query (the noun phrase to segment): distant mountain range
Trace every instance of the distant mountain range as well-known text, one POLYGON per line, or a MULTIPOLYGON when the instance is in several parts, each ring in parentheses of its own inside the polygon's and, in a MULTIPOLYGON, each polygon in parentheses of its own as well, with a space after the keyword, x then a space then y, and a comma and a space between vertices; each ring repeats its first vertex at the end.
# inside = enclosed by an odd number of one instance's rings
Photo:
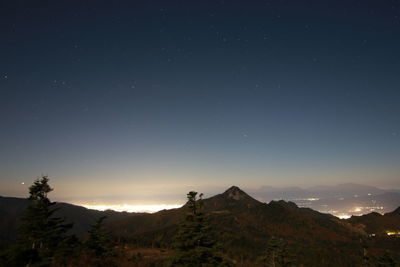
MULTIPOLYGON (((400 208, 390 213, 383 215, 375 213, 343 220, 329 214, 324 214, 311 209, 298 207, 295 203, 281 200, 263 203, 253 198, 236 186, 233 186, 223 193, 203 200, 203 209, 211 226, 211 233, 222 249, 224 257, 232 263, 238 266, 252 266, 265 251, 272 237, 285 243, 285 253, 296 256, 296 261, 304 266, 360 266, 367 250, 373 258, 388 252, 400 256, 400 238, 388 236, 388 232, 397 233, 400 229, 400 208)), ((64 217, 75 224, 73 232, 79 235, 84 234, 99 216, 108 215, 107 227, 115 239, 124 244, 130 244, 135 247, 170 248, 174 237, 187 211, 186 205, 176 209, 166 210, 151 214, 135 214, 110 211, 96 211, 64 203, 58 203, 59 210, 57 216, 64 217)), ((30 200, 16 198, 0 197, 0 244, 5 244, 15 240, 16 230, 19 223, 19 218, 30 200)))
POLYGON ((315 197, 316 198, 345 198, 357 196, 372 195, 377 195, 387 193, 400 193, 400 190, 392 189, 394 190, 389 190, 381 189, 377 187, 359 184, 351 183, 346 183, 330 186, 316 186, 307 188, 295 187, 279 187, 263 186, 257 189, 248 189, 247 191, 253 195, 254 197, 263 201, 268 201, 276 199, 294 199, 315 197))
POLYGON ((351 183, 346 183, 333 186, 317 186, 308 188, 292 187, 285 187, 281 188, 265 186, 255 190, 248 190, 255 198, 263 202, 268 202, 272 200, 285 200, 294 202, 301 207, 308 207, 324 213, 330 213, 339 216, 361 215, 371 212, 378 212, 382 214, 392 211, 400 205, 400 190, 386 190, 371 186, 351 183))

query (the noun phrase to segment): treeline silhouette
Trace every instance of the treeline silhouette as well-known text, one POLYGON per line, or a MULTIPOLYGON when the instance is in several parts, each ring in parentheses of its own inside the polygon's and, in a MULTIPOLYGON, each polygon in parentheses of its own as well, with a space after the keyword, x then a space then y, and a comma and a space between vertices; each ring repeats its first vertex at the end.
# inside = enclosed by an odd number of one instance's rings
MULTIPOLYGON (((218 240, 226 240, 235 235, 241 236, 239 232, 227 233, 216 233, 212 226, 209 215, 204 207, 203 195, 193 191, 187 193, 187 202, 184 206, 185 212, 176 231, 171 231, 172 236, 166 238, 168 231, 162 231, 151 236, 151 242, 147 242, 145 237, 137 237, 136 246, 132 246, 132 242, 116 236, 111 233, 104 223, 105 217, 101 217, 93 224, 85 235, 78 237, 70 233, 73 225, 62 218, 55 216, 57 209, 54 202, 50 201, 48 194, 53 190, 49 184, 49 179, 46 175, 35 181, 29 188, 29 197, 30 203, 21 219, 22 223, 18 230, 19 234, 16 242, 0 253, 0 266, 94 266, 178 266, 199 267, 218 266, 222 267, 231 266, 306 266, 301 263, 305 259, 311 262, 311 266, 331 266, 329 257, 311 259, 314 254, 300 255, 314 250, 323 252, 318 246, 306 249, 278 236, 271 236, 263 243, 257 247, 245 241, 241 244, 228 245, 223 246, 218 240), (251 260, 242 256, 238 258, 238 248, 257 251, 258 255, 251 260), (165 244, 165 240, 169 240, 169 244, 165 244), (147 245, 151 243, 152 248, 147 245)), ((391 253, 387 252, 380 255, 372 255, 368 252, 370 243, 364 239, 360 239, 360 245, 353 249, 354 255, 348 255, 349 261, 341 266, 400 266, 397 258, 391 253)), ((257 205, 256 201, 243 192, 237 187, 227 194, 234 198, 240 198, 240 192, 244 193, 243 205, 239 210, 245 210, 252 206, 257 205)), ((231 199, 219 199, 211 205, 232 205, 231 199)), ((221 223, 229 229, 232 223, 220 217, 221 223)), ((249 233, 253 229, 243 229, 243 233, 249 233)), ((242 220, 246 218, 233 217, 237 220, 242 220)), ((299 221, 294 223, 300 227, 299 221)), ((289 209, 295 208, 289 204, 289 209)), ((272 206, 273 210, 279 206, 272 206)))
POLYGON ((73 227, 73 223, 66 223, 63 218, 55 217, 54 214, 57 210, 54 206, 56 203, 49 200, 48 195, 53 190, 49 184, 49 180, 46 175, 35 181, 29 188, 29 196, 30 204, 21 219, 22 223, 18 230, 19 231, 17 242, 4 251, 1 256, 1 266, 104 266, 112 264, 111 258, 115 256, 113 252, 114 246, 108 234, 103 227, 103 221, 106 217, 101 217, 91 228, 86 236, 81 240, 74 235, 68 234, 68 231, 73 227))

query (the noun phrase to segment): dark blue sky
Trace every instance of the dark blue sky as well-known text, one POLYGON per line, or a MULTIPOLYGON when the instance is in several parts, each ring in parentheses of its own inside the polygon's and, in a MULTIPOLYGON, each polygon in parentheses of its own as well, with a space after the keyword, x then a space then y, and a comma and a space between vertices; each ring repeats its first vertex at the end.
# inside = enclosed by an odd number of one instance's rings
POLYGON ((48 173, 59 197, 128 195, 133 191, 158 192, 164 188, 173 191, 186 186, 226 186, 297 185, 334 184, 342 182, 354 182, 398 188, 400 184, 400 1, 307 1, 278 1, 3 1, 0 5, 1 40, 0 45, 0 194, 19 195, 39 175, 48 173))

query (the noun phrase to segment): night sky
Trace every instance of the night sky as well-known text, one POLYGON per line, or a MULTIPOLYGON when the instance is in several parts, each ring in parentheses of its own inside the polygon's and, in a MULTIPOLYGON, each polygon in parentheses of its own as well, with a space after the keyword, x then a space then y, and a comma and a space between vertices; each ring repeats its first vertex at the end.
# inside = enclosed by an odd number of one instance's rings
POLYGON ((181 194, 184 199, 188 188, 196 190, 215 187, 226 188, 234 184, 242 187, 255 188, 263 185, 280 186, 310 186, 352 182, 391 188, 400 188, 400 2, 392 0, 326 1, 287 1, 0 1, 0 195, 25 196, 32 181, 43 174, 48 175, 54 189, 53 198, 78 202, 91 201, 122 201, 135 203, 168 202, 171 194, 181 194))

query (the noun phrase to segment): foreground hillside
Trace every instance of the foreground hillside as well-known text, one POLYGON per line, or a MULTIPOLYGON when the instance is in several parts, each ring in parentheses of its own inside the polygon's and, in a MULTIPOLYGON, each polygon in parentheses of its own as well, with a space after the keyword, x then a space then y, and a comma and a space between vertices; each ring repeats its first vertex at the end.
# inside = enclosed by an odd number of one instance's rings
MULTIPOLYGON (((234 185, 223 193, 198 202, 208 226, 204 229, 218 245, 216 249, 225 261, 233 266, 267 266, 265 259, 270 260, 271 252, 279 254, 281 262, 287 262, 278 266, 399 266, 400 258, 400 237, 387 234, 400 232, 400 209, 384 215, 374 213, 345 220, 307 208, 300 208, 292 202, 272 201, 268 204, 257 201, 234 185)), ((177 253, 175 243, 177 234, 182 230, 182 223, 187 217, 190 207, 189 202, 181 208, 161 211, 153 214, 133 214, 110 211, 100 212, 64 203, 58 203, 56 216, 65 218, 65 222, 74 222, 72 233, 81 236, 96 228, 89 227, 104 215, 109 216, 105 226, 110 234, 105 244, 98 243, 106 248, 102 250, 103 256, 95 255, 86 241, 75 243, 70 248, 70 255, 65 266, 100 266, 98 262, 113 266, 163 266, 177 253)), ((15 240, 16 232, 22 214, 31 201, 25 199, 0 197, 0 223, 0 242, 3 247, 15 240)), ((98 237, 104 237, 100 230, 98 237)))
POLYGON ((383 215, 375 212, 368 214, 360 216, 352 216, 348 221, 353 225, 364 230, 364 231, 370 235, 378 236, 397 235, 397 233, 400 228, 400 207, 392 212, 387 213, 383 215))
MULTIPOLYGON (((234 263, 245 263, 251 266, 267 249, 268 241, 274 238, 284 243, 288 254, 295 255, 297 261, 305 266, 358 266, 363 260, 363 244, 360 240, 368 239, 367 233, 361 229, 345 221, 328 214, 323 214, 307 208, 299 208, 294 203, 282 201, 272 201, 268 204, 262 203, 254 199, 238 188, 232 187, 222 194, 203 200, 204 210, 212 226, 213 234, 220 244, 226 257, 234 263)), ((147 214, 116 221, 108 225, 114 236, 123 241, 141 247, 145 246, 170 248, 172 238, 177 232, 178 226, 186 211, 186 206, 178 209, 162 211, 154 214, 147 214)))

